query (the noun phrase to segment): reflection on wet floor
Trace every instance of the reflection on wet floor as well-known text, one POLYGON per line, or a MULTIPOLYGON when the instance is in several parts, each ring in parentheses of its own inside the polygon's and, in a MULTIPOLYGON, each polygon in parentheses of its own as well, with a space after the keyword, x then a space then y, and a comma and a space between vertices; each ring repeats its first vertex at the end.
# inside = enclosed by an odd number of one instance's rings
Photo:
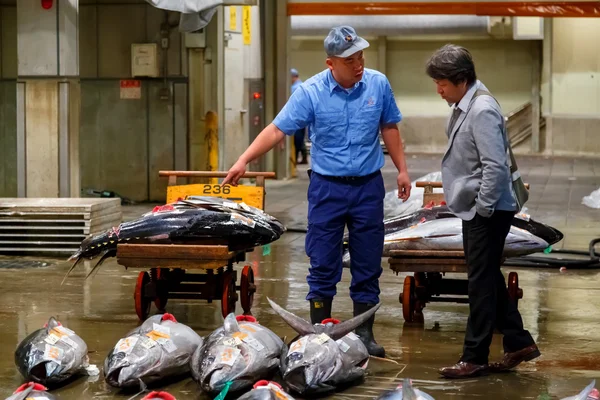
MULTIPOLYGON (((363 383, 328 397, 340 399, 361 399, 374 398, 386 390, 392 389, 405 377, 412 378, 416 386, 438 399, 480 398, 533 399, 546 392, 554 399, 575 394, 594 378, 600 378, 600 348, 598 341, 600 329, 598 285, 600 281, 600 271, 542 271, 519 269, 520 284, 525 294, 519 305, 525 324, 539 344, 543 355, 537 362, 523 365, 515 372, 460 381, 445 380, 437 374, 437 368, 455 362, 460 355, 467 312, 467 305, 447 303, 427 304, 424 325, 405 325, 398 297, 404 276, 386 270, 382 278, 382 306, 376 316, 375 332, 377 340, 386 348, 388 357, 394 362, 371 361, 368 376, 363 383)), ((14 349, 25 336, 45 323, 50 315, 56 316, 68 327, 74 330, 87 342, 92 363, 101 368, 108 352, 121 337, 139 323, 133 307, 133 287, 138 271, 126 271, 113 260, 108 261, 95 276, 87 281, 82 280, 93 264, 86 262, 61 288, 60 283, 68 266, 63 260, 49 260, 49 266, 24 268, 15 273, 15 269, 0 269, 0 278, 4 284, 0 299, 3 305, 0 332, 5 342, 0 348, 0 396, 8 396, 22 381, 14 365, 14 349)), ((254 267, 257 286, 253 311, 258 320, 281 336, 291 338, 296 334, 271 309, 266 300, 267 295, 287 309, 308 319, 308 307, 305 300, 307 261, 304 251, 302 234, 290 233, 272 245, 272 253, 265 257, 259 249, 248 255, 247 262, 254 267)), ((199 300, 169 300, 167 310, 202 335, 206 335, 222 323, 220 302, 209 303, 199 300)), ((82 377, 54 391, 62 399, 126 399, 132 396, 109 387, 100 377, 82 377)), ((351 318, 351 302, 348 296, 349 271, 345 271, 334 304, 334 316, 343 319, 351 318)), ((209 399, 200 393, 195 382, 188 378, 163 387, 180 399, 209 399)), ((491 359, 500 358, 502 350, 501 338, 495 335, 491 350, 491 359)))
MULTIPOLYGON (((369 364, 369 373, 364 382, 327 397, 334 399, 371 399, 397 386, 405 376, 413 379, 414 385, 438 399, 536 399, 544 393, 554 400, 576 394, 593 379, 600 379, 600 270, 547 270, 505 268, 503 272, 517 271, 524 295, 518 304, 526 327, 537 341, 543 355, 534 362, 521 365, 518 371, 465 380, 446 380, 437 373, 438 368, 456 363, 461 353, 468 308, 466 304, 446 303, 428 303, 424 310, 425 324, 408 325, 404 323, 401 305, 398 300, 405 274, 395 275, 384 261, 381 282, 381 309, 377 312, 374 330, 377 341, 385 347, 389 361, 372 360, 369 364)), ((94 264, 85 261, 61 287, 60 284, 70 264, 63 260, 28 257, 0 257, 1 304, 0 317, 0 398, 5 398, 23 382, 14 364, 14 349, 23 338, 46 323, 50 316, 55 316, 87 342, 91 363, 102 369, 105 357, 118 340, 139 324, 134 308, 133 290, 139 270, 126 270, 110 258, 92 278, 83 280, 94 264), (23 265, 28 260, 34 264, 23 265)), ((304 251, 304 233, 289 232, 271 246, 271 254, 264 256, 261 248, 248 254, 246 263, 253 266, 257 287, 252 312, 258 321, 289 341, 296 333, 269 307, 266 297, 270 298, 286 309, 308 319, 308 305, 306 301, 308 260, 304 251)), ((568 247, 585 248, 590 236, 600 236, 597 222, 600 218, 600 210, 581 209, 576 198, 565 205, 543 202, 550 190, 546 185, 567 179, 568 175, 549 178, 549 171, 561 171, 542 167, 539 160, 519 163, 530 182, 534 182, 530 210, 545 221, 565 230, 568 247)), ((220 301, 209 303, 202 300, 169 300, 166 310, 204 336, 222 324, 220 301)), ((272 210, 274 215, 302 224, 306 219, 305 201, 306 181, 284 190, 281 183, 272 183, 267 198, 267 211, 272 210)), ((102 374, 96 377, 81 377, 54 391, 61 399, 130 399, 132 393, 123 393, 105 384, 102 374)), ((350 271, 345 269, 333 306, 335 318, 346 319, 352 317, 352 304, 348 294, 350 271)), ((161 387, 180 399, 208 399, 190 377, 161 387)), ((431 160, 410 163, 412 178, 431 172, 431 160)), ((502 356, 502 338, 495 334, 489 359, 496 360, 502 356)), ((388 188, 394 181, 393 171, 388 168, 386 178, 388 188)), ((128 218, 140 215, 139 209, 127 209, 128 218)), ((464 274, 446 274, 448 278, 467 278, 464 274)), ((596 179, 584 191, 600 184, 596 179)), ((239 274, 244 264, 235 267, 239 274)), ((151 313, 158 312, 153 304, 151 313)), ((242 311, 238 301, 237 313, 242 311)))

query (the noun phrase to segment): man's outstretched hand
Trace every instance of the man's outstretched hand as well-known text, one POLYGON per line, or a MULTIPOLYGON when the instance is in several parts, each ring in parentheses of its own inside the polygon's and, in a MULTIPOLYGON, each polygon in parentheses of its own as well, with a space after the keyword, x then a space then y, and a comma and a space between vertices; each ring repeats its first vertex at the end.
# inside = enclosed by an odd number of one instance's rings
POLYGON ((239 160, 230 168, 226 177, 221 184, 221 186, 228 184, 233 186, 237 186, 240 178, 245 174, 246 170, 246 164, 243 160, 239 160))
POLYGON ((401 200, 406 201, 410 196, 412 186, 411 183, 410 178, 407 172, 402 172, 398 174, 397 182, 398 186, 398 196, 401 200))

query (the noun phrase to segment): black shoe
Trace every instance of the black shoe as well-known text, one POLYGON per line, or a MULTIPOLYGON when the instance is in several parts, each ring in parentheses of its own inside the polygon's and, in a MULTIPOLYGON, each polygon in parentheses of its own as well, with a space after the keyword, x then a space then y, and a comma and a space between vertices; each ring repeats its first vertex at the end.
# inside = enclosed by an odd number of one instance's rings
POLYGON ((321 323, 322 321, 331 317, 332 299, 310 299, 310 315, 312 324, 321 323))
MULTIPOLYGON (((356 328, 355 332, 360 338, 363 343, 366 347, 370 355, 382 358, 385 357, 385 352, 384 348, 376 343, 372 330, 374 322, 374 314, 370 319, 358 327, 356 328)), ((375 306, 375 304, 358 303, 354 302, 354 316, 360 315, 375 306)))

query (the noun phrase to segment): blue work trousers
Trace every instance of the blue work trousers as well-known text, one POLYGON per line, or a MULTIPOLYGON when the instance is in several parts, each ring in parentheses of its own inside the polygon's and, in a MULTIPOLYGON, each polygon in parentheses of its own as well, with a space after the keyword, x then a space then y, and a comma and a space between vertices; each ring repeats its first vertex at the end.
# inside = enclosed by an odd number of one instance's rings
POLYGON ((379 278, 382 272, 381 261, 384 241, 383 204, 385 189, 382 175, 379 171, 369 176, 355 181, 340 181, 312 172, 308 190, 308 228, 305 245, 311 266, 307 278, 309 290, 306 300, 334 298, 336 291, 336 286, 342 276, 343 237, 345 226, 348 225, 352 280, 350 287, 350 296, 354 302, 375 304, 379 303, 379 278))

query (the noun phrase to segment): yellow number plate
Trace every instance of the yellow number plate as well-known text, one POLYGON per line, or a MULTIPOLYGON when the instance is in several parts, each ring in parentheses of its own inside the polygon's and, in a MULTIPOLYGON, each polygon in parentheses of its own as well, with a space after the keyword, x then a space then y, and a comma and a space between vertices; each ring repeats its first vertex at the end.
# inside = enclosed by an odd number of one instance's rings
POLYGON ((264 193, 264 188, 255 186, 245 186, 241 185, 236 187, 228 185, 222 187, 218 184, 192 184, 188 185, 179 185, 167 186, 167 203, 176 202, 179 198, 184 199, 188 196, 200 196, 217 197, 222 198, 239 203, 243 202, 249 206, 263 209, 264 193))

